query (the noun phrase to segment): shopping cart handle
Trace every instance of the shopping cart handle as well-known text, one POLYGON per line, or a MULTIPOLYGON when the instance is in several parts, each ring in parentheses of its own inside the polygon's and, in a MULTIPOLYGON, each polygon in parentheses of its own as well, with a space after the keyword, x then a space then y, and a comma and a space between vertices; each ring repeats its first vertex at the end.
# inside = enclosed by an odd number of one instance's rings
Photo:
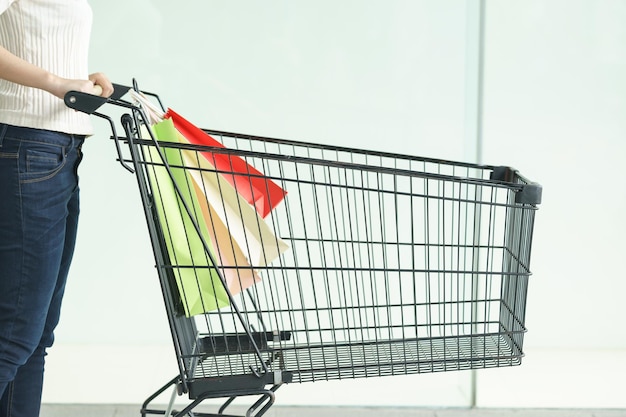
POLYGON ((110 97, 109 98, 113 100, 118 100, 128 92, 131 88, 132 87, 122 85, 120 84, 113 83, 114 91, 110 97))
POLYGON ((89 114, 93 113, 104 104, 110 100, 118 100, 129 91, 130 87, 129 87, 114 83, 113 85, 114 91, 110 97, 102 97, 97 95, 76 91, 69 91, 64 97, 64 101, 67 106, 73 109, 89 114))
POLYGON ((76 91, 70 91, 64 96, 64 101, 67 106, 71 108, 88 114, 92 114, 100 107, 108 101, 108 98, 95 95, 87 93, 76 91))

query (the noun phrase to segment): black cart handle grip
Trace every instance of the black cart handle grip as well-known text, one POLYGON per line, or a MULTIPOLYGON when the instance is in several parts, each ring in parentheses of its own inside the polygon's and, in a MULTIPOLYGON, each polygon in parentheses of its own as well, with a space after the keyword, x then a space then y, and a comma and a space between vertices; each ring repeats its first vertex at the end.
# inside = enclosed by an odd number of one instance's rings
POLYGON ((70 91, 65 94, 64 101, 67 106, 71 108, 88 114, 92 114, 99 108, 110 100, 117 101, 129 91, 130 87, 129 87, 114 83, 113 85, 114 91, 110 97, 101 97, 102 88, 96 84, 91 94, 77 91, 70 91))

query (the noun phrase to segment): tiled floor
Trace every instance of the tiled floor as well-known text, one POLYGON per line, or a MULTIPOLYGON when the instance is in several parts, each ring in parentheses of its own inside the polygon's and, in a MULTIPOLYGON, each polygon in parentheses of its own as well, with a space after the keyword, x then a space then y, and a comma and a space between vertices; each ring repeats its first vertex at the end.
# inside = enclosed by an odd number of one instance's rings
MULTIPOLYGON (((626 410, 598 409, 432 409, 410 408, 380 408, 334 407, 295 407, 275 406, 265 413, 264 417, 409 417, 546 417, 626 417, 626 410)), ((136 417, 140 415, 140 405, 73 405, 45 404, 42 409, 41 417, 136 417)), ((245 409, 240 408, 229 411, 236 415, 245 416, 245 409)), ((201 409, 205 411, 215 413, 215 410, 201 409)))

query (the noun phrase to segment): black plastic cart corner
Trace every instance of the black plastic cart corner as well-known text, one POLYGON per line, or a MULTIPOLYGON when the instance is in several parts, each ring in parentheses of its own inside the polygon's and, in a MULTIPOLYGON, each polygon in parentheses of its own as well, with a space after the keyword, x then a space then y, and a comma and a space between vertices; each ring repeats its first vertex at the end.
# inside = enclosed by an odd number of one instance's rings
MULTIPOLYGON (((69 106, 110 120, 121 162, 135 174, 142 199, 180 373, 144 402, 142 414, 187 415, 207 398, 226 398, 217 414, 193 413, 208 416, 225 415, 234 398, 256 396, 246 415, 263 415, 274 402, 276 388, 287 383, 515 366, 522 361, 530 257, 535 213, 541 198, 541 187, 507 167, 487 166, 207 130, 227 148, 216 148, 155 141, 149 130, 139 128, 146 121, 142 108, 120 98, 129 88, 116 85, 116 95, 108 100, 70 91, 65 100, 69 106), (290 247, 269 265, 249 263, 262 280, 238 294, 228 293, 229 305, 189 317, 181 309, 181 298, 173 276, 176 270, 212 268, 223 278, 228 267, 219 264, 207 246, 206 256, 215 266, 180 264, 168 254, 165 241, 169 224, 156 214, 162 202, 153 170, 162 169, 170 174, 165 180, 174 187, 190 217, 198 216, 182 197, 192 184, 174 181, 173 170, 199 170, 212 176, 233 174, 185 164, 189 157, 172 167, 163 156, 165 152, 182 152, 200 159, 202 151, 239 156, 289 193, 265 220, 275 235, 290 247), (189 405, 180 411, 151 409, 152 401, 172 386, 190 398, 189 405), (118 137, 112 119, 95 111, 106 102, 129 110, 121 119, 126 138, 118 137)), ((199 233, 196 222, 186 233, 199 233)), ((226 220, 234 224, 242 220, 236 216, 226 220)))

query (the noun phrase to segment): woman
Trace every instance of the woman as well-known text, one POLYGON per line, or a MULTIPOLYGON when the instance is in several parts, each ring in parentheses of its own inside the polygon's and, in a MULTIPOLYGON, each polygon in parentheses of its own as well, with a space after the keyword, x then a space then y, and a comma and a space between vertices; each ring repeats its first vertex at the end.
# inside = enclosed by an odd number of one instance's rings
POLYGON ((110 81, 101 73, 88 74, 87 68, 89 36, 91 29, 91 9, 85 0, 0 0, 0 396, 0 417, 35 417, 39 415, 46 349, 53 344, 53 331, 58 322, 61 302, 74 247, 79 208, 79 195, 77 169, 81 159, 81 146, 85 137, 93 133, 89 117, 66 107, 61 99, 67 91, 74 90, 93 93, 100 90, 102 95, 108 96, 114 91, 110 81))

